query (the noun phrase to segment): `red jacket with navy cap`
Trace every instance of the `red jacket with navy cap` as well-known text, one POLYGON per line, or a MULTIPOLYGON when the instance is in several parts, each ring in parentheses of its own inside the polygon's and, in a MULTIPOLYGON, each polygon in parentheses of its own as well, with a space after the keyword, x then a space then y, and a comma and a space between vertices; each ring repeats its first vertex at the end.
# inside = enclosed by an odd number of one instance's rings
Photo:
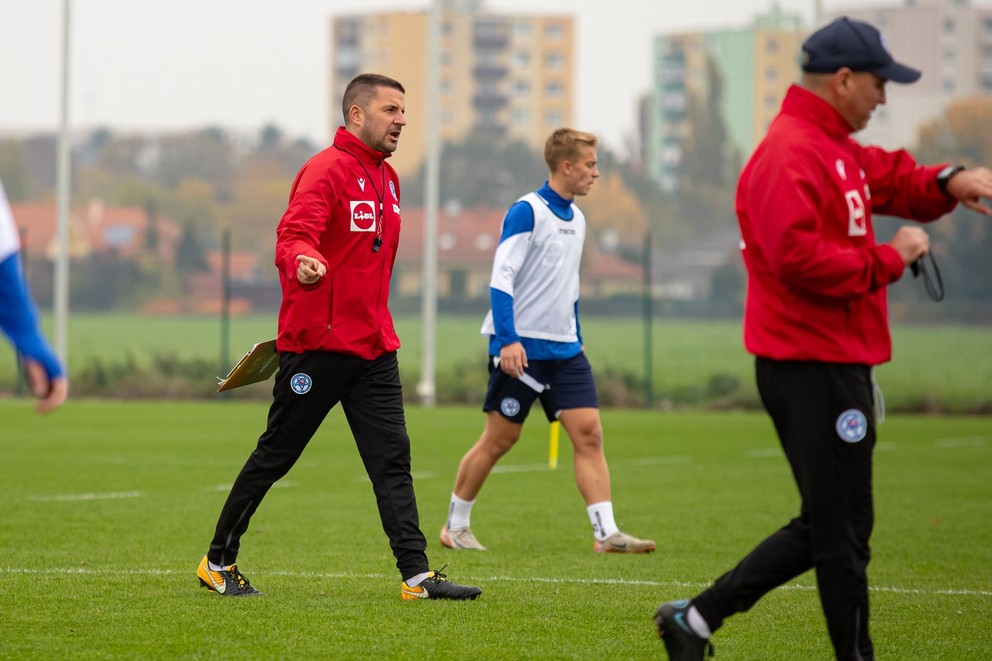
POLYGON ((299 352, 316 350, 347 354, 370 360, 400 347, 388 306, 389 286, 400 236, 400 186, 396 172, 385 160, 390 154, 374 150, 340 126, 331 146, 312 157, 300 170, 291 188, 288 207, 278 225, 275 258, 283 294, 278 321, 277 351, 299 352), (313 285, 303 285, 297 280, 298 254, 316 258, 326 266, 328 272, 313 285))
POLYGON ((887 151, 877 147, 863 146, 850 137, 851 127, 826 101, 799 86, 789 88, 780 112, 742 172, 738 186, 736 205, 748 278, 744 322, 744 343, 750 353, 770 359, 876 365, 891 359, 891 342, 887 317, 886 286, 900 278, 905 267, 897 251, 887 244, 876 244, 872 220, 873 213, 930 222, 951 211, 957 202, 939 189, 935 175, 943 166, 920 166, 907 151, 887 151))

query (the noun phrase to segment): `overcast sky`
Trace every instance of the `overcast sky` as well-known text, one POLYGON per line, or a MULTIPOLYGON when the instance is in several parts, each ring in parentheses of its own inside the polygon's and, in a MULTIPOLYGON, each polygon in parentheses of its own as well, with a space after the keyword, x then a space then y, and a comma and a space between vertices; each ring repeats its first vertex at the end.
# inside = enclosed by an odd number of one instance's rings
MULTIPOLYGON (((71 64, 70 123, 79 128, 106 126, 118 131, 176 129, 213 125, 254 131, 271 122, 293 137, 303 136, 320 145, 328 142, 328 58, 331 16, 397 10, 427 10, 429 0, 71 0, 71 64)), ((576 127, 598 133, 609 147, 617 148, 634 133, 636 99, 649 88, 651 36, 665 32, 747 26, 756 13, 769 10, 774 0, 489 0, 486 6, 495 13, 555 14, 574 15, 577 20, 577 60, 576 127)), ((59 118, 63 0, 0 0, 0 132, 57 129, 59 118)), ((812 23, 815 0, 778 0, 781 9, 801 14, 808 25, 812 23)), ((869 0, 821 0, 824 11, 866 5, 869 0)), ((871 4, 897 4, 897 0, 870 0, 871 4)))

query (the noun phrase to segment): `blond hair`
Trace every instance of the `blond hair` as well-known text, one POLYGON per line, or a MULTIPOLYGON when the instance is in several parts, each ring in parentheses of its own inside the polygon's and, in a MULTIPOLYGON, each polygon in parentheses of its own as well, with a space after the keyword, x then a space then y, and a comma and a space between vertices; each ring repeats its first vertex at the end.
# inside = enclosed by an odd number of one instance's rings
POLYGON ((588 147, 597 148, 598 138, 593 134, 568 128, 558 128, 546 140, 544 151, 544 158, 551 172, 555 172, 562 162, 574 159, 579 157, 583 148, 588 147))

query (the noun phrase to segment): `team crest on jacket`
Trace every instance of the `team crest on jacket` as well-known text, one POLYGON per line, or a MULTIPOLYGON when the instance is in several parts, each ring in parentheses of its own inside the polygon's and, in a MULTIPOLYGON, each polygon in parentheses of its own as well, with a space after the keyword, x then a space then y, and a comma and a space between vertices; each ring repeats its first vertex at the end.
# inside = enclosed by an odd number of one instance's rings
POLYGON ((297 373, 291 377, 291 388, 296 394, 301 395, 308 393, 311 389, 312 385, 312 379, 306 373, 297 373))
POLYGON ((392 195, 397 202, 398 202, 398 198, 395 187, 394 183, 391 179, 389 182, 389 188, 392 195))
POLYGON ((519 402, 516 398, 508 397, 502 400, 500 404, 500 410, 505 416, 511 418, 517 415, 520 411, 521 407, 519 402))
POLYGON ((864 439, 867 433, 868 425, 865 414, 856 409, 848 409, 840 414, 836 422, 836 431, 839 437, 844 441, 848 443, 857 443, 864 439))
POLYGON ((375 231, 375 207, 372 201, 351 201, 351 223, 350 230, 353 232, 371 232, 375 231))

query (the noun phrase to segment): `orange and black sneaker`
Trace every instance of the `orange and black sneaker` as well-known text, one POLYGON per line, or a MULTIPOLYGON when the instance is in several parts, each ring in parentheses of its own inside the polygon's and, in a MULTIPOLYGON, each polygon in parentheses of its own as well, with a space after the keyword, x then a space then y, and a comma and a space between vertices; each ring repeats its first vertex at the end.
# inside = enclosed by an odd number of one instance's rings
POLYGON ((238 570, 236 564, 232 564, 219 571, 210 570, 207 556, 204 556, 199 565, 197 572, 200 584, 211 591, 224 596, 259 596, 264 595, 251 585, 247 577, 238 570))
POLYGON ((477 586, 464 586, 447 580, 446 576, 439 571, 431 571, 429 576, 416 586, 411 588, 404 580, 401 589, 402 600, 431 599, 464 600, 475 600, 483 591, 477 586))

